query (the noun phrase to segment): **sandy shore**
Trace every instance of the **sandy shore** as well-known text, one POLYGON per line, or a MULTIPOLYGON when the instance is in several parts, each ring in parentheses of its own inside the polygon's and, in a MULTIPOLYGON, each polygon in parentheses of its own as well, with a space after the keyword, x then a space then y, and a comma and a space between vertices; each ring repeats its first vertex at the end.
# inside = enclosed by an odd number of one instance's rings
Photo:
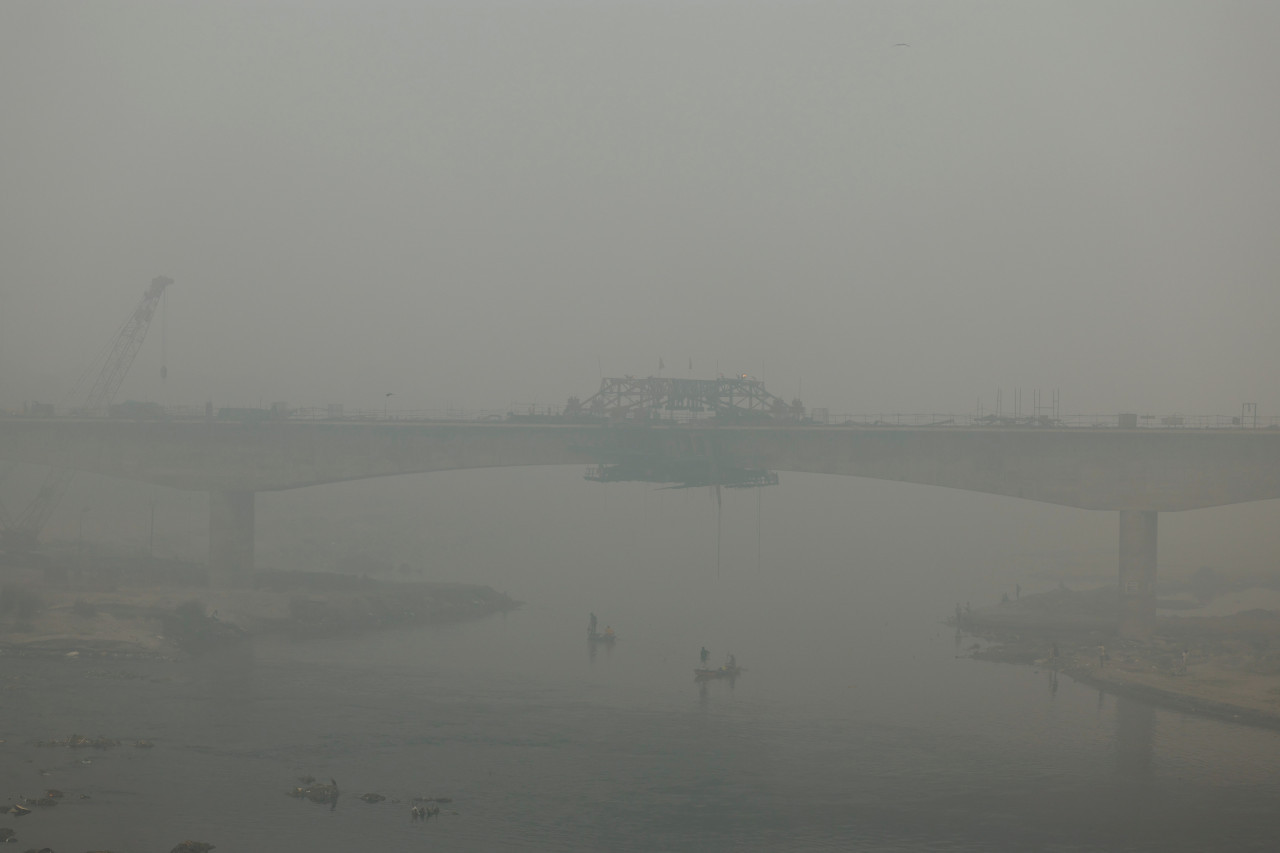
POLYGON ((1280 612, 1261 610, 1246 611, 1229 617, 1159 616, 1155 636, 1147 643, 1118 640, 1115 635, 1114 587, 1074 593, 1063 589, 956 614, 960 632, 988 641, 971 645, 968 654, 976 659, 1050 667, 1080 682, 1184 712, 1280 729, 1280 612))

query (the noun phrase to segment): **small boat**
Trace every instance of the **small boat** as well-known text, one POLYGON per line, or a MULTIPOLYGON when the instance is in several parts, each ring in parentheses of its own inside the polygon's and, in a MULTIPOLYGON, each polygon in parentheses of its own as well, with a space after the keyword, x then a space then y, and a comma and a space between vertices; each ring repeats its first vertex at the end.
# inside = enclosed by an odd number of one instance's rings
POLYGON ((745 670, 735 664, 722 666, 714 669, 700 668, 694 668, 695 681, 702 681, 725 678, 734 679, 745 670))
POLYGON ((603 633, 593 632, 588 632, 588 641, 591 643, 601 643, 612 646, 617 640, 616 634, 609 630, 603 633))

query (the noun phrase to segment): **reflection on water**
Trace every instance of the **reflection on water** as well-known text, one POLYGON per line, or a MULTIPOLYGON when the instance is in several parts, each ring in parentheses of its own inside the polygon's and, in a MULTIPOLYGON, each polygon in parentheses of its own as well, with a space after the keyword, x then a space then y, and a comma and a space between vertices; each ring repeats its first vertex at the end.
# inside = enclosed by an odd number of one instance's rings
POLYGON ((191 660, 188 669, 191 678, 201 685, 207 693, 207 708, 217 718, 236 717, 252 707, 255 698, 255 683, 257 676, 257 669, 254 664, 255 645, 250 642, 242 642, 222 648, 191 660))
POLYGON ((172 681, 88 677, 85 667, 6 658, 3 671, 45 680, 47 689, 2 695, 0 785, 15 792, 53 786, 93 796, 23 825, 23 842, 66 849, 161 849, 193 836, 228 849, 258 849, 269 839, 299 850, 350 850, 376 841, 387 850, 428 843, 446 849, 636 850, 921 849, 1212 850, 1228 826, 1243 846, 1278 831, 1275 778, 1235 785, 1243 756, 1277 756, 1276 734, 1192 719, 1102 695, 1049 672, 1049 690, 1031 669, 955 659, 951 644, 899 633, 903 654, 874 649, 847 669, 804 667, 806 644, 753 652, 749 677, 694 682, 690 676, 697 643, 680 634, 648 636, 636 623, 626 646, 582 660, 580 628, 569 632, 557 612, 529 610, 501 622, 310 644, 248 644, 182 664, 131 664, 118 672, 170 676, 172 681), (155 749, 99 752, 90 766, 31 746, 32 739, 79 732, 155 739, 155 749), (321 806, 284 797, 303 773, 337 780, 345 796, 321 806), (453 809, 424 827, 407 816, 412 796, 450 796, 453 809), (1157 738, 1164 720, 1176 721, 1177 738, 1157 738), (367 790, 389 797, 375 806, 358 799, 367 790))
POLYGON ((1156 720, 1156 711, 1153 706, 1124 697, 1118 697, 1116 703, 1116 765, 1118 776, 1128 780, 1138 780, 1149 779, 1152 774, 1156 720))
MULTIPOLYGON (((651 546, 685 512, 697 495, 673 496, 626 511, 626 492, 612 492, 615 512, 628 515, 627 540, 603 542, 596 557, 529 556, 524 545, 482 567, 485 580, 527 602, 519 611, 478 623, 305 643, 258 641, 184 663, 36 661, 0 655, 0 796, 57 787, 72 795, 55 809, 22 820, 21 848, 167 850, 186 837, 214 843, 219 851, 278 849, 306 851, 392 850, 705 851, 850 850, 1022 851, 1269 849, 1280 828, 1280 735, 1162 711, 1106 696, 1054 672, 956 657, 965 640, 939 624, 980 589, 964 586, 942 552, 931 563, 866 524, 854 530, 838 493, 777 522, 785 564, 726 558, 720 580, 675 548, 651 546), (95 750, 93 756, 34 747, 34 741, 73 734, 152 740, 154 749, 95 750), (741 678, 698 683, 692 677, 704 645, 720 660, 730 648, 749 669, 741 678), (305 776, 336 780, 342 793, 335 805, 284 796, 305 776), (623 638, 615 647, 583 642, 583 616, 601 612, 623 638), (412 797, 452 797, 449 811, 425 823, 409 819, 412 797), (363 802, 366 791, 385 795, 384 803, 363 802)), ((555 503, 526 495, 527 504, 550 513, 555 503)), ((940 543, 984 528, 968 523, 940 543)), ((589 522, 592 506, 573 508, 589 522)))

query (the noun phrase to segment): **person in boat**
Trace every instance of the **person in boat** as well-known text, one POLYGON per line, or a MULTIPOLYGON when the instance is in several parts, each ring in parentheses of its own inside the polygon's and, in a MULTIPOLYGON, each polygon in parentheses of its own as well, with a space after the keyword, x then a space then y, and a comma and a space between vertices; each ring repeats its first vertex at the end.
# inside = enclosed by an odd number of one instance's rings
POLYGON ((705 646, 701 648, 700 657, 701 665, 705 668, 708 662, 709 658, 709 651, 705 646))
POLYGON ((727 668, 731 670, 736 669, 736 658, 731 652, 728 656, 728 661, 727 668))
POLYGON ((597 619, 596 615, 592 611, 589 618, 589 635, 595 636, 596 632, 597 624, 597 619))
POLYGON ((610 626, 606 626, 604 637, 608 639, 613 639, 615 635, 613 630, 610 626))

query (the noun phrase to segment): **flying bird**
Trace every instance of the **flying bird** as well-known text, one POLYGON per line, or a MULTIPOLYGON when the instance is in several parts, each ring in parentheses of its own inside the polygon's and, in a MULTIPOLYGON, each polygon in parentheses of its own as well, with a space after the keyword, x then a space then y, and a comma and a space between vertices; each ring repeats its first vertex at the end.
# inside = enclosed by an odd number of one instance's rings
POLYGON ((894 46, 908 47, 911 45, 907 43, 898 43, 894 46))

